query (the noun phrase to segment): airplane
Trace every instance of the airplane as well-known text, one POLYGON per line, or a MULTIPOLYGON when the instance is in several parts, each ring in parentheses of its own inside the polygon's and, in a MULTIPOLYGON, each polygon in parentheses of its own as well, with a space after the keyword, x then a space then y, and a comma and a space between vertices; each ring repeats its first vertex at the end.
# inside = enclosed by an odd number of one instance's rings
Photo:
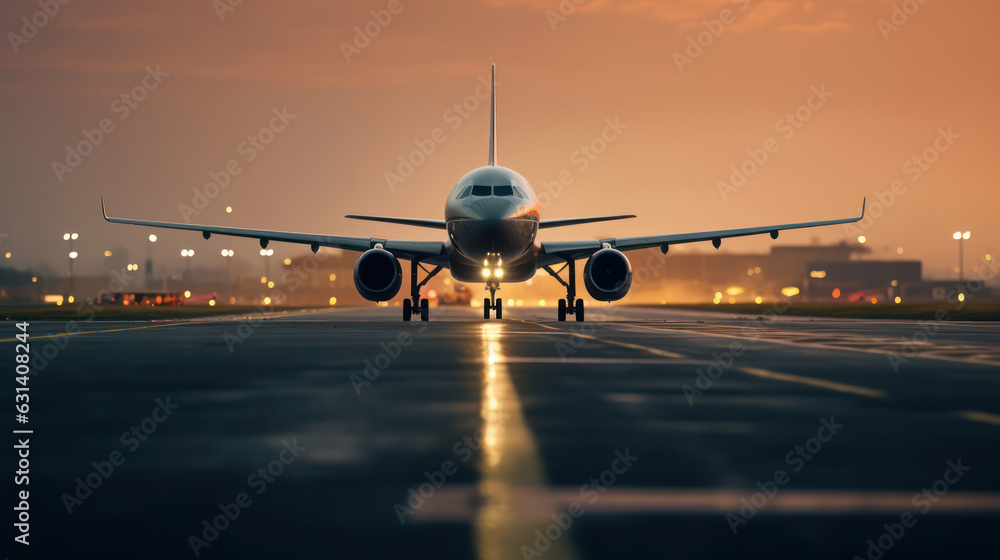
POLYGON ((404 280, 400 259, 410 261, 410 296, 403 301, 403 321, 409 321, 418 314, 422 322, 429 319, 428 299, 420 299, 420 289, 445 267, 456 281, 467 283, 484 282, 490 296, 484 299, 484 319, 502 319, 503 301, 495 296, 503 282, 523 282, 532 278, 540 268, 566 287, 567 297, 558 301, 557 319, 565 322, 569 314, 579 321, 585 320, 584 301, 576 296, 576 260, 587 259, 582 276, 587 291, 595 301, 615 301, 625 297, 632 284, 632 267, 624 252, 655 247, 665 254, 671 245, 710 240, 717 250, 723 239, 768 233, 775 240, 780 231, 852 223, 863 220, 865 200, 859 217, 842 219, 701 232, 575 241, 541 241, 538 237, 541 229, 634 218, 634 214, 563 219, 541 219, 538 199, 528 181, 515 171, 497 164, 496 97, 496 64, 491 71, 490 135, 488 165, 474 169, 459 179, 446 199, 444 220, 351 215, 346 218, 446 230, 446 241, 417 241, 325 235, 151 221, 108 217, 102 196, 102 211, 107 222, 150 227, 200 231, 206 240, 214 234, 258 239, 263 249, 272 241, 309 245, 314 254, 323 246, 361 253, 354 267, 354 282, 359 293, 370 302, 391 301, 398 293, 404 280), (419 271, 426 275, 418 281, 419 271), (560 274, 568 270, 565 280, 560 274))

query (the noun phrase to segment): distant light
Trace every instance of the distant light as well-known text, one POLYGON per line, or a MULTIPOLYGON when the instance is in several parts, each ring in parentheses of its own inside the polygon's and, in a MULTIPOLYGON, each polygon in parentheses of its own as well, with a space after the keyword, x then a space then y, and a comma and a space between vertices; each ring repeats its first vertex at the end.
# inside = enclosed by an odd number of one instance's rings
POLYGON ((69 258, 71 259, 75 259, 78 257, 78 253, 75 251, 69 253, 69 258))
POLYGON ((7 252, 5 255, 6 260, 7 259, 10 259, 12 257, 12 253, 11 252, 7 252))
POLYGON ((753 276, 754 274, 754 270, 753 268, 749 268, 747 271, 747 275, 749 276, 753 276))
POLYGON ((662 305, 666 305, 667 301, 668 300, 662 299, 660 301, 661 306, 662 305))
POLYGON ((266 297, 262 300, 265 305, 269 305, 271 303, 271 299, 270 297, 266 297))
POLYGON ((63 305, 63 301, 61 300, 60 300, 56 302, 57 306, 59 306, 63 305))
POLYGON ((32 277, 32 283, 37 283, 37 277, 32 277))
POLYGON ((876 297, 872 297, 870 301, 872 304, 876 304, 878 303, 878 299, 876 297))
POLYGON ((958 301, 963 302, 964 302, 966 298, 964 293, 960 293, 959 295, 958 293, 958 301))
POLYGON ((273 249, 261 249, 259 253, 262 256, 268 257, 273 255, 274 251, 273 249))
POLYGON ((760 274, 761 272, 761 268, 759 267, 755 267, 754 270, 755 274, 760 274))
POLYGON ((992 255, 990 254, 985 255, 985 261, 991 261, 992 259, 992 255))
POLYGON ((437 294, 435 290, 431 289, 433 290, 429 290, 428 295, 428 299, 435 299, 437 298, 437 294))
POLYGON ((515 300, 513 299, 508 299, 507 304, 509 306, 514 306, 515 304, 515 300))
POLYGON ((839 288, 835 288, 832 292, 832 294, 831 294, 834 299, 838 299, 841 295, 841 291, 839 288))
POLYGON ((960 232, 955 232, 953 235, 953 239, 958 240, 962 238, 962 233, 960 232))
POLYGON ((721 299, 723 294, 721 293, 723 292, 716 292, 715 294, 715 298, 717 299, 721 299))
POLYGON ((713 301, 713 303, 717 305, 720 304, 721 300, 721 298, 715 298, 713 301))
POLYGON ((329 305, 333 306, 336 305, 337 301, 338 301, 336 297, 331 297, 329 300, 329 305))
POLYGON ((182 257, 193 257, 194 253, 196 252, 192 249, 182 249, 181 254, 182 257))
POLYGON ((518 299, 516 302, 516 306, 523 306, 524 303, 522 299, 518 299))
POLYGON ((43 301, 46 303, 56 303, 61 305, 63 301, 63 296, 54 294, 44 295, 43 301))
POLYGON ((216 305, 216 301, 215 299, 211 299, 210 301, 209 299, 209 306, 213 307, 216 305))
POLYGON ((274 288, 275 284, 273 281, 269 281, 267 284, 267 287, 270 288, 274 288))
POLYGON ((894 299, 894 301, 896 304, 900 304, 901 302, 901 298, 900 296, 896 296, 894 299))
POLYGON ((892 280, 891 282, 891 286, 896 287, 899 285, 898 280, 892 280))
POLYGON ((743 294, 746 291, 741 287, 731 287, 726 290, 726 294, 730 296, 734 296, 743 294))
POLYGON ((546 305, 546 300, 542 299, 543 300, 539 300, 538 305, 542 307, 545 307, 546 305))
POLYGON ((262 284, 266 284, 268 281, 267 277, 266 276, 262 276, 260 280, 262 284))
POLYGON ((824 278, 827 276, 827 272, 824 270, 814 270, 810 272, 810 277, 820 279, 824 278))
POLYGON ((233 210, 231 206, 227 206, 225 210, 227 214, 228 213, 232 213, 233 210))
POLYGON ((79 239, 78 238, 78 234, 76 233, 72 233, 70 238, 73 240, 79 239))
POLYGON ((759 305, 760 304, 762 304, 763 300, 764 299, 760 296, 757 296, 755 299, 755 303, 759 305))
POLYGON ((191 296, 191 291, 188 290, 184 292, 184 297, 186 298, 190 298, 191 296))
POLYGON ((732 297, 729 298, 729 302, 730 304, 734 304, 736 303, 736 299, 732 297))
POLYGON ((153 243, 155 243, 157 240, 158 239, 156 235, 155 234, 151 234, 148 236, 148 240, 153 243))
POLYGON ((70 235, 69 233, 65 233, 63 237, 64 240, 70 240, 70 235))
POLYGON ((899 255, 903 254, 904 251, 902 247, 897 247, 896 251, 899 255))
POLYGON ((335 273, 331 273, 329 276, 329 281, 333 282, 334 281, 335 281, 337 277, 335 273))
POLYGON ((786 287, 781 289, 781 294, 787 297, 794 297, 800 293, 800 289, 796 287, 786 287))
POLYGON ((74 303, 75 299, 74 296, 70 295, 67 300, 69 304, 70 303, 74 303))
POLYGON ((234 297, 230 297, 230 304, 233 305, 236 303, 236 298, 234 297))
POLYGON ((864 235, 862 235, 858 237, 858 243, 862 244, 866 243, 867 239, 864 235))
POLYGON ((107 257, 111 257, 113 253, 109 250, 107 250, 104 252, 104 256, 107 257))
POLYGON ((284 265, 288 266, 292 264, 292 259, 286 257, 283 262, 284 264, 284 265))

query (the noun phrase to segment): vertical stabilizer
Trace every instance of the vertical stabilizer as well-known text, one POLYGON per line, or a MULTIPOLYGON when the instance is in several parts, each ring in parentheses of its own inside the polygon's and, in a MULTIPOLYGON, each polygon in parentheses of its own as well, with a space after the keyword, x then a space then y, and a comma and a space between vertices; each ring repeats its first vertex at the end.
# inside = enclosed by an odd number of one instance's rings
POLYGON ((496 76, 495 65, 493 63, 491 77, 491 101, 490 124, 490 142, 489 165, 493 166, 497 165, 497 153, 496 142, 497 138, 496 131, 496 92, 495 94, 496 82, 495 78, 496 76))

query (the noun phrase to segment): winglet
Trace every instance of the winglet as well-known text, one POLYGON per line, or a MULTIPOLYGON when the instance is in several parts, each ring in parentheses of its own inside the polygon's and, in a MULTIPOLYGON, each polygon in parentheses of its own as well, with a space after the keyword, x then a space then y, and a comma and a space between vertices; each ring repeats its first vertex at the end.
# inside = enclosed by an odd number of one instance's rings
POLYGON ((106 213, 105 202, 102 195, 101 200, 102 208, 102 212, 103 216, 106 221, 110 222, 110 219, 106 213))
POLYGON ((863 201, 861 215, 858 219, 857 221, 861 221, 864 217, 865 213, 866 199, 864 196, 863 201))
POLYGON ((489 166, 497 166, 496 125, 496 96, 495 92, 496 84, 495 78, 496 74, 495 69, 495 63, 493 63, 491 73, 491 100, 490 123, 490 143, 489 166))

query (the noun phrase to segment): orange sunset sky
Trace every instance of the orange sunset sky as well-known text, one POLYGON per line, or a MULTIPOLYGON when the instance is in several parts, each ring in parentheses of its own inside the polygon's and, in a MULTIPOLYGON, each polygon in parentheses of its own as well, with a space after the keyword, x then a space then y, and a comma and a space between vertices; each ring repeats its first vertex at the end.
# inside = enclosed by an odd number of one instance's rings
MULTIPOLYGON (((543 208, 543 219, 636 212, 640 219, 543 231, 543 240, 644 235, 856 216, 866 195, 871 217, 861 225, 876 258, 923 259, 927 277, 949 277, 958 259, 954 230, 972 230, 966 249, 968 271, 988 252, 1000 251, 999 188, 995 170, 1000 139, 1000 4, 991 1, 773 0, 585 1, 531 0, 259 1, 193 0, 105 1, 9 0, 0 10, 5 43, 0 51, 2 205, 0 215, 0 253, 13 253, 4 265, 65 271, 65 231, 79 232, 80 272, 105 274, 104 250, 145 258, 147 230, 107 224, 100 217, 99 196, 106 196, 110 214, 147 219, 362 236, 437 239, 440 232, 343 219, 348 213, 441 218, 447 193, 460 175, 487 162, 488 106, 474 97, 492 62, 498 68, 499 162, 525 175, 540 194, 566 170, 573 180, 543 208), (198 215, 184 215, 211 172, 222 172, 233 159, 240 171, 198 215), (737 167, 769 141, 776 150, 736 190, 720 189, 737 167), (435 150, 392 188, 385 176, 416 148, 419 140, 435 150), (67 146, 76 146, 104 122, 110 132, 67 173, 67 146), (262 151, 243 143, 273 122, 273 110, 292 115, 262 151), (608 119, 624 124, 603 152, 588 159, 577 151, 601 136, 608 119), (147 79, 147 68, 160 69, 161 76, 147 79)), ((195 247, 203 266, 221 266, 220 248, 231 247, 250 260, 257 242, 158 230, 157 267, 181 267, 180 248, 195 247)), ((778 244, 855 240, 858 232, 835 227, 781 235, 778 244)), ((767 251, 767 236, 725 242, 722 251, 767 251)), ((274 244, 279 256, 302 254, 303 247, 274 244)), ((713 252, 709 243, 685 249, 713 252)))

